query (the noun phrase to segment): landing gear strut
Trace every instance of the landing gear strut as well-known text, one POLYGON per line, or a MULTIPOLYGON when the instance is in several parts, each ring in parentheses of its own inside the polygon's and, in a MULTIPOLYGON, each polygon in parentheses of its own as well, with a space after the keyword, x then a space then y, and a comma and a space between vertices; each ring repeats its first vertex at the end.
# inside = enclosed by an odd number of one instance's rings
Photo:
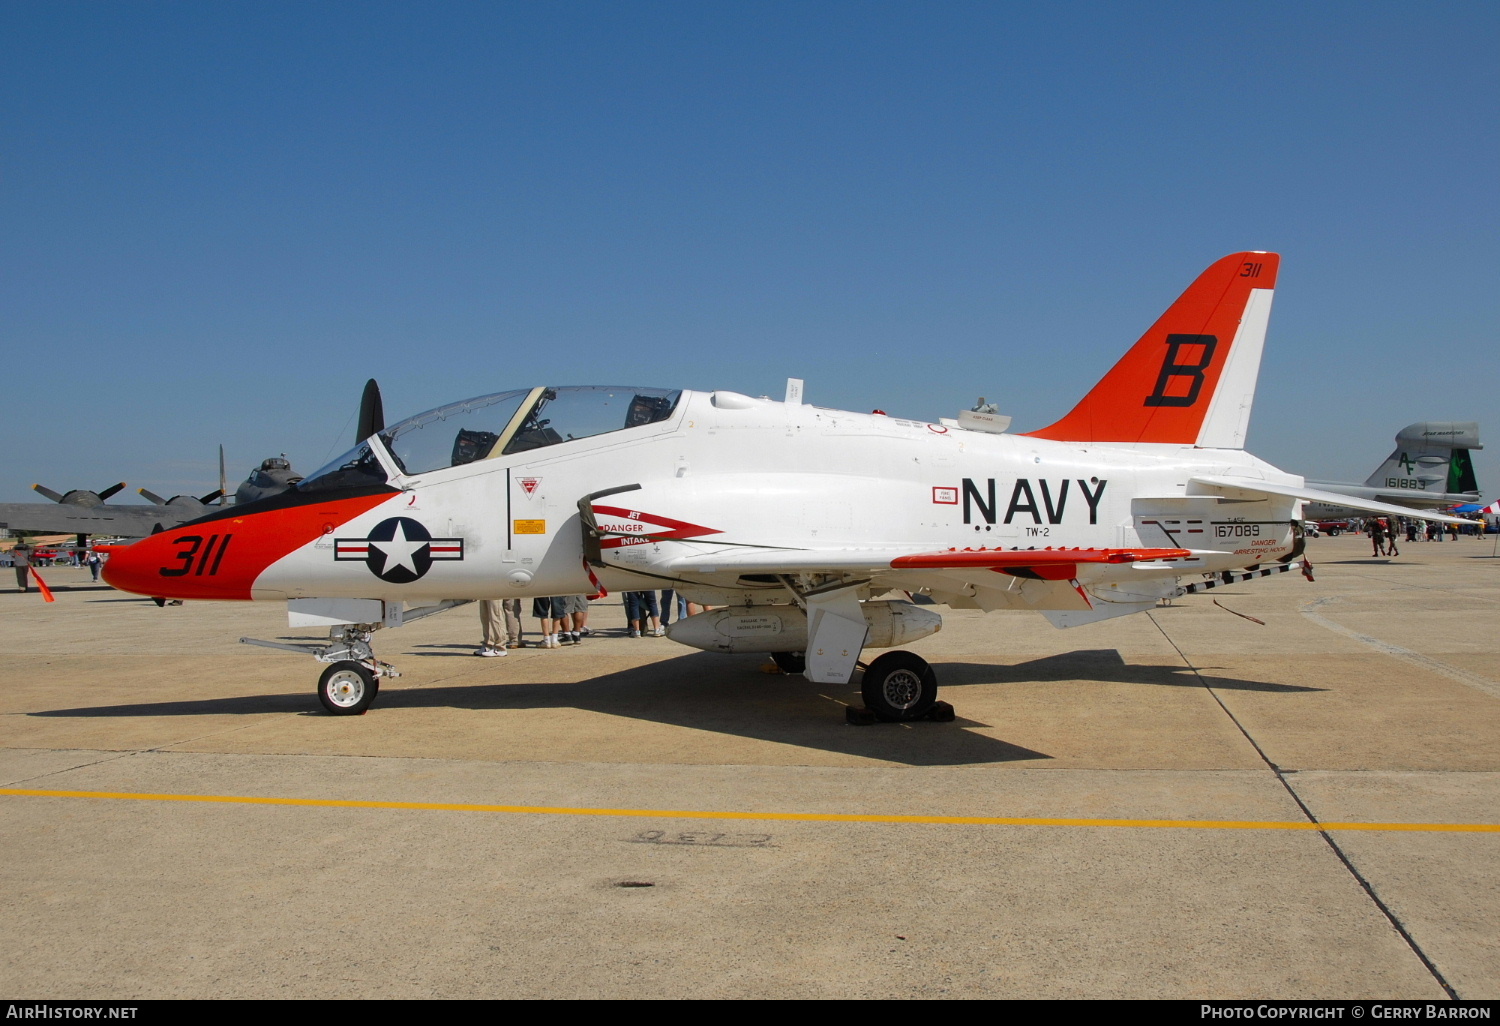
POLYGON ((241 643, 311 655, 320 662, 332 664, 320 675, 317 693, 320 702, 326 711, 333 715, 358 715, 366 712, 378 694, 380 677, 400 677, 395 667, 374 657, 369 640, 379 624, 351 624, 331 628, 329 644, 320 646, 298 645, 247 638, 240 638, 241 643))

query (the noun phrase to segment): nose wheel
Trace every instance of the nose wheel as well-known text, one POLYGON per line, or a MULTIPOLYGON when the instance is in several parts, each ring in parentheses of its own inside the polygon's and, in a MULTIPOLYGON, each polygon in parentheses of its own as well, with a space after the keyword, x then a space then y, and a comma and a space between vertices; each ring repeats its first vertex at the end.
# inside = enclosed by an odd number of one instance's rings
POLYGON ((240 642, 257 646, 311 655, 320 662, 330 664, 320 675, 317 694, 322 707, 331 715, 357 715, 365 713, 377 696, 380 677, 397 677, 401 675, 393 666, 375 658, 370 645, 370 638, 377 625, 337 626, 330 632, 330 644, 312 646, 243 638, 240 642))
POLYGON ((366 711, 377 696, 379 688, 378 679, 368 668, 359 663, 345 660, 333 663, 320 676, 318 694, 320 702, 329 713, 335 715, 359 715, 366 711))

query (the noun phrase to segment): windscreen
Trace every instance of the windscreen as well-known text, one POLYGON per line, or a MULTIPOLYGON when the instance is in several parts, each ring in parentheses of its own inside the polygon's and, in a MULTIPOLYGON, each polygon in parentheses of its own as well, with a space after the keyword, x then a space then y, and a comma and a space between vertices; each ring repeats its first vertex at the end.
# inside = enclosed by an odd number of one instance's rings
POLYGON ((681 395, 681 391, 627 386, 566 386, 546 389, 534 408, 530 411, 505 449, 507 455, 658 422, 670 417, 681 395))
POLYGON ((412 475, 462 465, 486 458, 531 390, 521 389, 478 397, 425 412, 401 422, 381 433, 380 438, 404 474, 412 475))
POLYGON ((387 479, 385 471, 374 454, 368 441, 361 443, 296 484, 297 491, 305 492, 355 487, 366 487, 385 483, 387 479))

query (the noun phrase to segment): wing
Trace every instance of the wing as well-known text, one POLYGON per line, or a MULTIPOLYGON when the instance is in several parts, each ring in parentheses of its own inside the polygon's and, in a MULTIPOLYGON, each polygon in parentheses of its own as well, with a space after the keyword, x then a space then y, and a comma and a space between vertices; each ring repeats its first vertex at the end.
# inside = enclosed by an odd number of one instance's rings
POLYGON ((165 506, 81 506, 68 503, 0 503, 0 527, 18 530, 131 537, 143 537, 152 533, 158 524, 166 528, 187 522, 194 514, 181 512, 165 506))
POLYGON ((735 546, 714 551, 681 555, 660 560, 652 565, 653 571, 674 574, 764 574, 824 572, 835 573, 879 573, 916 570, 947 570, 988 571, 1045 580, 1066 580, 1077 576, 1081 566, 1130 564, 1189 558, 1190 550, 1171 548, 1073 549, 1057 548, 1035 549, 951 549, 918 553, 907 549, 860 548, 788 549, 735 546))

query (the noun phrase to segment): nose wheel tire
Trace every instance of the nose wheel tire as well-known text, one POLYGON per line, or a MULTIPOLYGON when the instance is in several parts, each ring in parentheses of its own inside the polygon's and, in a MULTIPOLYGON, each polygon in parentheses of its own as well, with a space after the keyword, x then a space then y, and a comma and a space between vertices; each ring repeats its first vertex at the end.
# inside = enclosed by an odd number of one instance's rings
POLYGON ((868 709, 880 719, 889 722, 915 720, 927 715, 936 701, 938 690, 934 671, 926 661, 912 653, 899 651, 882 654, 869 664, 862 678, 862 695, 868 709))
POLYGON ((319 681, 318 696, 324 708, 332 715, 357 715, 366 712, 378 693, 378 683, 375 674, 362 664, 350 660, 332 663, 322 674, 319 681))

